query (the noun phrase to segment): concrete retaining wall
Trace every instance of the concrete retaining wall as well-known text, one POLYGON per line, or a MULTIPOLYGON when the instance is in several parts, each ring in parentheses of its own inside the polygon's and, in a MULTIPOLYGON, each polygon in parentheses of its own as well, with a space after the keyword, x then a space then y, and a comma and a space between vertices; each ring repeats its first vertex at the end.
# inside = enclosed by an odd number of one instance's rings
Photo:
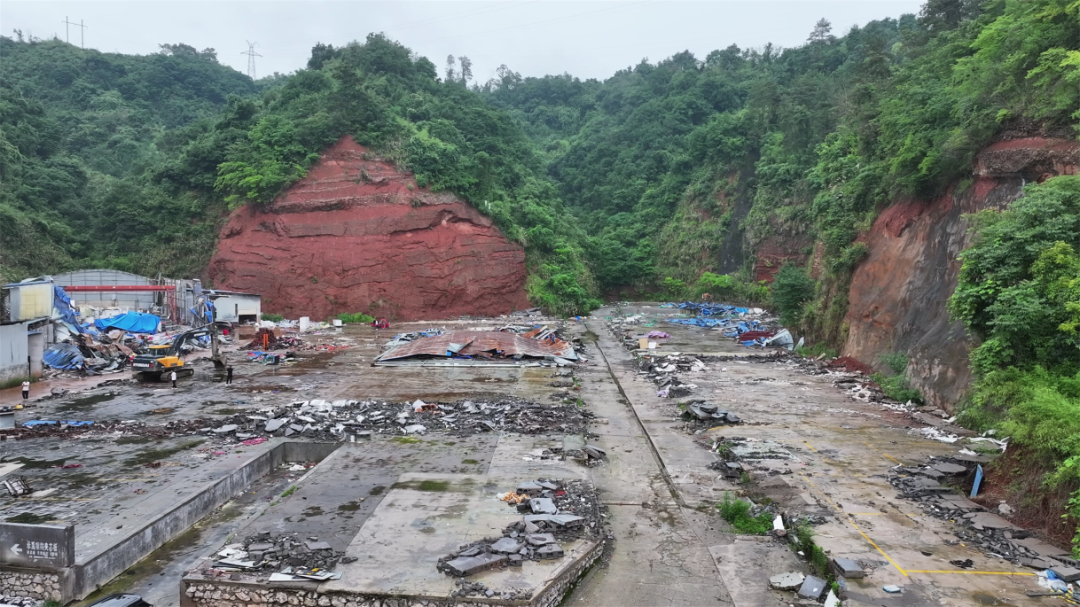
POLYGON ((241 582, 194 580, 181 580, 181 607, 248 607, 255 605, 271 607, 471 607, 516 606, 541 607, 557 607, 581 576, 600 558, 604 546, 603 542, 598 542, 576 563, 564 572, 550 585, 531 601, 508 601, 496 598, 467 597, 463 598, 437 598, 381 595, 377 596, 342 593, 322 593, 316 589, 302 589, 241 582))
POLYGON ((319 461, 339 446, 333 443, 283 443, 266 452, 231 473, 208 486, 204 490, 110 548, 83 563, 77 563, 76 598, 82 598, 176 536, 190 528, 198 521, 242 491, 253 482, 272 471, 284 462, 306 461, 319 461))
POLYGON ((176 504, 172 509, 106 549, 60 572, 27 569, 18 570, 5 567, 0 574, 0 595, 23 596, 55 600, 64 603, 83 598, 133 565, 174 537, 192 527, 195 523, 242 491, 253 482, 285 462, 300 461, 319 461, 335 450, 339 445, 334 443, 284 443, 276 446, 220 479, 207 485, 204 490, 184 502, 176 504), (57 581, 47 585, 39 580, 53 579, 57 581), (42 588, 40 596, 27 594, 38 591, 38 585, 42 588))

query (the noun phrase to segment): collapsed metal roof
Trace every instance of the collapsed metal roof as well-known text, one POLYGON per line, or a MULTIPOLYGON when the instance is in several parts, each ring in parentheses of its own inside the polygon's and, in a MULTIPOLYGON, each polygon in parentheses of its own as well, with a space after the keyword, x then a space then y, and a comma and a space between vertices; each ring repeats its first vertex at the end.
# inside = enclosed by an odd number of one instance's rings
POLYGON ((505 331, 461 331, 423 337, 395 346, 375 359, 373 365, 414 364, 502 364, 519 365, 544 359, 568 363, 579 359, 572 344, 558 337, 553 330, 542 327, 522 334, 505 331))

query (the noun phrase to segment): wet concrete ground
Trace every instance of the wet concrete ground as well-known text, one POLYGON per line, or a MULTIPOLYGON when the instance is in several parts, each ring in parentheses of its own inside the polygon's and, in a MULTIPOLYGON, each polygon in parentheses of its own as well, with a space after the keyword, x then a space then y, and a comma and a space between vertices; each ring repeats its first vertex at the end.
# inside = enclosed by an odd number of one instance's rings
MULTIPOLYGON (((866 579, 854 585, 853 605, 1034 605, 1039 599, 1024 598, 1023 591, 1038 588, 1031 573, 944 541, 953 537, 949 523, 922 516, 912 503, 899 499, 884 477, 891 466, 957 450, 906 431, 911 422, 892 412, 853 400, 832 385, 829 378, 807 376, 788 364, 732 361, 687 378, 699 386, 690 398, 707 398, 740 415, 747 424, 710 431, 707 436, 732 435, 772 440, 784 445, 793 457, 767 463, 792 473, 760 477, 750 490, 790 507, 827 516, 828 522, 817 527, 817 541, 835 556, 847 556, 879 563, 866 579), (972 557, 976 570, 956 570, 947 561, 972 557), (880 586, 894 583, 906 589, 900 598, 886 596, 880 586)), ((615 542, 606 564, 593 569, 567 600, 566 605, 791 605, 792 594, 766 590, 768 576, 802 566, 787 546, 771 540, 736 536, 714 511, 724 491, 747 489, 724 480, 706 467, 715 458, 684 431, 675 401, 656 397, 655 386, 639 376, 632 357, 607 330, 604 319, 617 311, 606 307, 570 330, 589 338, 588 361, 574 371, 582 389, 569 391, 599 418, 592 428, 609 457, 605 465, 579 470, 597 486, 615 542)), ((280 499, 291 478, 271 476, 118 580, 112 587, 147 593, 159 606, 177 606, 179 574, 204 554, 220 548, 229 534, 252 530, 296 528, 344 547, 379 503, 379 490, 404 472, 535 475, 573 464, 530 457, 535 449, 562 443, 562 436, 453 436, 430 433, 419 443, 401 443, 382 436, 339 452, 305 490, 280 499)), ((456 400, 497 393, 548 403, 568 389, 553 387, 553 368, 537 367, 517 369, 373 367, 369 364, 392 333, 442 326, 462 330, 496 322, 460 321, 401 325, 377 335, 369 327, 348 327, 335 339, 352 341, 353 348, 277 368, 239 362, 235 384, 227 387, 202 372, 176 390, 161 386, 106 386, 64 399, 40 401, 26 413, 35 417, 166 420, 197 416, 222 418, 266 406, 308 399, 456 400)), ((662 343, 659 353, 749 354, 714 331, 665 323, 661 319, 681 311, 640 305, 625 311, 657 316, 655 327, 673 335, 662 343)), ((120 459, 143 445, 95 445, 84 457, 120 459)), ((35 447, 34 458, 45 459, 54 444, 35 447)), ((8 502, 0 501, 0 517, 16 512, 8 502)), ((57 475, 85 470, 50 469, 57 475)))

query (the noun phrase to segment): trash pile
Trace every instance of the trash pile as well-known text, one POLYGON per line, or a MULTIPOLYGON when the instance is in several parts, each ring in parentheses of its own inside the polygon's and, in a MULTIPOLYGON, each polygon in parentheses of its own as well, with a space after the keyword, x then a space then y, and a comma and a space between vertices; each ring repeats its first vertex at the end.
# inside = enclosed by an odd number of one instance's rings
POLYGON ((1080 561, 1071 558, 1068 550, 1060 549, 1032 536, 1031 532, 1014 525, 1004 517, 1013 513, 1006 503, 999 505, 996 513, 958 493, 950 486, 943 485, 942 481, 952 485, 963 486, 976 475, 977 457, 931 458, 927 466, 895 466, 887 481, 894 486, 903 498, 917 502, 921 509, 932 516, 957 523, 961 527, 954 533, 965 545, 979 549, 988 556, 1002 558, 1015 564, 1041 570, 1075 568, 1080 567, 1080 561))
MULTIPOLYGON (((526 561, 561 559, 564 555, 562 543, 584 538, 601 539, 600 507, 592 487, 583 481, 568 481, 540 479, 520 483, 516 489, 497 496, 524 516, 504 529, 502 537, 486 538, 463 546, 438 560, 437 569, 448 576, 464 577, 495 568, 520 567, 526 561)), ((456 596, 483 594, 490 597, 498 592, 472 584, 459 584, 456 596)))
POLYGON ((268 532, 246 537, 242 543, 228 545, 218 552, 210 569, 203 571, 203 575, 212 575, 217 572, 250 572, 278 570, 269 577, 270 582, 291 581, 322 581, 340 579, 341 573, 331 571, 337 564, 355 561, 355 557, 344 557, 344 553, 334 550, 330 544, 315 537, 300 538, 297 533, 287 534, 268 532))
POLYGON ((707 365, 701 360, 695 356, 673 354, 662 357, 655 357, 645 356, 638 360, 639 374, 643 375, 658 387, 657 396, 663 398, 678 398, 689 396, 697 386, 692 383, 683 383, 676 374, 685 372, 702 373, 707 371, 707 365))
POLYGON ((264 327, 258 329, 253 339, 249 342, 238 349, 243 350, 275 350, 298 349, 303 345, 303 341, 299 337, 290 335, 280 335, 276 334, 274 329, 264 327))
POLYGON ((411 334, 398 335, 386 345, 390 348, 375 358, 372 366, 497 364, 510 365, 536 365, 543 361, 559 365, 572 365, 584 359, 577 354, 583 347, 580 341, 568 341, 561 338, 558 329, 552 329, 546 326, 532 327, 517 327, 509 326, 496 331, 484 330, 470 330, 432 334, 424 332, 415 337, 411 334))

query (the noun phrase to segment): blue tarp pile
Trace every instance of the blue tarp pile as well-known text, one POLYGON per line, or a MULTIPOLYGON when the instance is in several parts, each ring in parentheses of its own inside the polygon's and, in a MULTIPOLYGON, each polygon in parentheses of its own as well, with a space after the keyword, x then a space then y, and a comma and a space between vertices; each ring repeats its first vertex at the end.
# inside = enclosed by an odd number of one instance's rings
MULTIPOLYGON (((725 335, 733 337, 750 329, 745 322, 737 321, 738 317, 749 312, 749 309, 726 304, 700 303, 687 301, 679 304, 671 303, 662 304, 662 307, 676 308, 695 311, 698 317, 689 319, 683 318, 670 318, 666 320, 672 323, 710 328, 715 327, 732 327, 731 331, 725 331, 725 335)), ((752 326, 757 327, 757 321, 752 321, 752 326)))
POLYGON ((60 315, 60 319, 68 326, 69 330, 76 332, 82 332, 75 310, 71 307, 71 300, 62 287, 58 285, 54 285, 54 307, 60 315))
POLYGON ((43 358, 46 365, 52 368, 61 369, 79 369, 83 368, 85 359, 77 346, 69 343, 58 343, 50 346, 44 351, 43 358))
POLYGON ((152 334, 157 332, 157 329, 161 321, 158 316, 151 314, 135 312, 129 312, 107 319, 101 319, 95 320, 94 325, 100 330, 105 330, 118 329, 133 333, 147 333, 152 334))
POLYGON ((92 421, 64 420, 55 421, 57 420, 27 420, 21 424, 26 427, 31 427, 45 425, 56 425, 79 426, 90 426, 95 423, 92 421))

